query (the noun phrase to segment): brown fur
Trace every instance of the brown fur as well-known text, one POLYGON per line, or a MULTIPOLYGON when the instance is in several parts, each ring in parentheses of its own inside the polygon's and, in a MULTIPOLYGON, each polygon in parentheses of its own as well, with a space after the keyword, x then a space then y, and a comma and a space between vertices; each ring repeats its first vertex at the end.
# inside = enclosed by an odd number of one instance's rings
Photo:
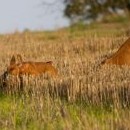
POLYGON ((130 38, 128 38, 123 45, 119 48, 117 52, 115 53, 109 58, 103 61, 102 64, 108 64, 123 65, 130 65, 130 38))
POLYGON ((15 56, 12 56, 10 63, 10 65, 7 69, 7 71, 9 74, 16 75, 38 75, 46 73, 50 75, 51 76, 56 76, 58 72, 56 68, 52 65, 52 61, 46 62, 23 62, 21 55, 17 55, 17 58, 19 62, 17 63, 16 64, 16 60, 15 56))
POLYGON ((23 62, 21 55, 14 56, 14 54, 11 59, 10 64, 7 68, 7 69, 0 77, 0 91, 2 90, 4 92, 12 92, 16 90, 16 91, 18 90, 22 91, 24 90, 23 86, 24 88, 23 82, 24 84, 23 79, 23 75, 31 75, 36 76, 41 75, 47 73, 47 76, 52 77, 56 77, 58 74, 58 72, 56 68, 52 65, 52 61, 44 62, 23 62))

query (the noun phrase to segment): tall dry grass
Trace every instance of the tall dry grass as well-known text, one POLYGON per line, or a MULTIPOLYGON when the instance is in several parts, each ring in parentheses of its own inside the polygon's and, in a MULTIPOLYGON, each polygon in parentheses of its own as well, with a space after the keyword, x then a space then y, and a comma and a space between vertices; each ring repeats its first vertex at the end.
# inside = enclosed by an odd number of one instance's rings
MULTIPOLYGON (((37 124, 36 129, 41 129, 46 126, 47 129, 52 129, 56 128, 63 129, 75 129, 73 128, 82 129, 119 129, 129 129, 130 127, 128 121, 130 118, 129 114, 130 98, 130 90, 129 86, 130 80, 130 72, 128 66, 124 66, 120 67, 118 66, 104 67, 100 66, 101 61, 116 51, 119 47, 128 37, 124 35, 120 35, 98 36, 96 32, 93 33, 93 35, 89 35, 88 32, 77 34, 70 32, 61 32, 49 34, 45 33, 18 33, 6 35, 0 37, 0 72, 3 73, 6 69, 9 64, 10 59, 13 54, 22 54, 25 60, 40 61, 50 61, 50 60, 54 62, 54 66, 58 69, 59 75, 56 79, 49 78, 45 75, 37 77, 29 76, 23 76, 23 92, 19 99, 14 98, 13 101, 10 116, 12 117, 8 118, 7 125, 2 123, 3 128, 10 126, 12 128, 17 128, 17 125, 23 128, 27 129, 27 122, 34 122, 37 124), (16 118, 15 111, 19 110, 19 106, 21 103, 23 108, 24 106, 26 111, 22 110, 25 114, 25 118, 23 115, 22 117, 27 119, 22 124, 18 125, 16 118), (71 111, 67 106, 68 103, 76 104, 80 106, 78 112, 79 113, 74 123, 72 118, 71 111), (101 109, 101 113, 104 114, 100 116, 100 112, 96 119, 94 112, 97 108, 101 109), (110 109, 112 112, 109 117, 109 112, 103 112, 105 108, 105 110, 110 109), (84 105, 89 107, 85 108, 81 109, 84 105), (49 125, 49 122, 53 122, 53 125, 49 125), (127 110, 127 115, 123 110, 127 110), (54 113, 54 119, 49 119, 52 118, 54 113), (60 124, 55 122, 60 121, 60 124), (100 118, 99 122, 98 118, 100 118), (76 125, 76 121, 78 122, 76 125)), ((20 84, 19 78, 9 76, 7 88, 5 88, 6 93, 16 95, 20 92, 19 88, 20 84)), ((1 123, 3 120, 1 117, 1 123)))

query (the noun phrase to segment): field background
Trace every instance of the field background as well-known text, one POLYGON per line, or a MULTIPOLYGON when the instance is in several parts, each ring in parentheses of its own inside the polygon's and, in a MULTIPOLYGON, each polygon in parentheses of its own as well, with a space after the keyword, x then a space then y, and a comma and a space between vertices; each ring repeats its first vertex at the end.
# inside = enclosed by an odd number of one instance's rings
MULTIPOLYGON (((44 77, 24 77, 24 84, 25 94, 5 94, 1 93, 0 100, 0 129, 16 129, 27 130, 25 129, 36 130, 44 129, 51 130, 55 129, 58 130, 126 130, 130 129, 129 120, 130 122, 130 90, 129 86, 130 80, 130 72, 128 66, 118 67, 120 66, 104 67, 100 66, 100 63, 110 55, 114 53, 120 46, 130 35, 129 20, 124 22, 109 23, 103 24, 98 23, 87 26, 80 24, 53 32, 34 32, 26 31, 22 33, 16 32, 14 34, 0 35, 0 70, 1 74, 4 72, 9 64, 11 56, 14 54, 22 54, 24 61, 53 61, 54 66, 57 68, 59 73, 57 79, 47 79, 44 77), (30 95, 28 90, 32 90, 30 95)), ((13 87, 17 87, 15 83, 13 87)))

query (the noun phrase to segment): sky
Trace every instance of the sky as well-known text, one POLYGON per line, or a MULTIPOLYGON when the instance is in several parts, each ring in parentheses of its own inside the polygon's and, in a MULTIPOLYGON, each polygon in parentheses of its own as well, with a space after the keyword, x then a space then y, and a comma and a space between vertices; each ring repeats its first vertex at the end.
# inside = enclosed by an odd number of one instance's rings
POLYGON ((1 0, 0 5, 0 33, 9 33, 17 31, 22 31, 26 29, 35 30, 54 30, 69 25, 69 21, 67 18, 63 17, 63 13, 64 5, 60 2, 54 2, 57 0, 1 0), (57 3, 49 5, 44 3, 44 2, 51 3, 57 3))

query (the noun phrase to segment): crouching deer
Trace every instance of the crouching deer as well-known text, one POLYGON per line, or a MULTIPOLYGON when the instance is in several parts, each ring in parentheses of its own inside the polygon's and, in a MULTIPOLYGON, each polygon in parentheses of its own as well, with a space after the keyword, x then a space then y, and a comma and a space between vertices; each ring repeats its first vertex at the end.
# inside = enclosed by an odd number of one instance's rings
POLYGON ((11 74, 12 75, 35 75, 35 76, 47 73, 49 75, 52 77, 56 76, 58 73, 57 69, 52 65, 52 61, 45 62, 41 62, 25 61, 25 63, 22 59, 21 55, 17 55, 18 62, 17 64, 16 59, 14 55, 13 55, 11 59, 9 67, 7 67, 7 73, 11 74))
MULTIPOLYGON (((2 82, 2 87, 4 88, 8 88, 8 85, 7 85, 10 80, 8 81, 8 76, 11 75, 14 77, 15 77, 15 84, 17 84, 17 81, 20 81, 20 85, 19 85, 21 90, 23 90, 23 77, 24 75, 31 76, 38 76, 43 74, 47 74, 50 78, 52 77, 56 77, 58 75, 58 71, 53 65, 52 61, 44 62, 40 62, 28 61, 24 61, 22 60, 22 56, 18 54, 17 56, 13 55, 10 61, 10 65, 8 66, 6 71, 1 75, 0 79, 2 82), (19 80, 16 80, 17 79, 19 80), (4 87, 5 86, 7 87, 4 87)), ((14 84, 14 79, 13 82, 14 84)))

